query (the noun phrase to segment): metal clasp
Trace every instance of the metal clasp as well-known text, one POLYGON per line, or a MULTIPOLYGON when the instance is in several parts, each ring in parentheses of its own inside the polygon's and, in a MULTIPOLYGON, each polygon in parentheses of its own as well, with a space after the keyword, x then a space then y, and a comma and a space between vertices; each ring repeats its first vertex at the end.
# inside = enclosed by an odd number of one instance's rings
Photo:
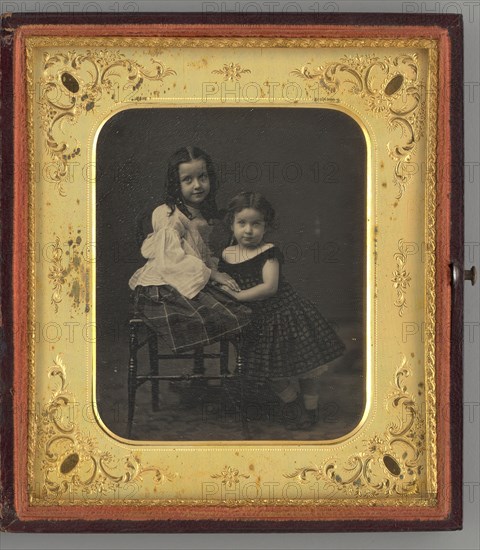
POLYGON ((472 286, 476 284, 477 278, 477 271, 475 266, 472 266, 471 269, 465 270, 464 273, 464 280, 467 281, 467 280, 471 281, 472 286))
MULTIPOLYGON (((471 281, 472 286, 476 284, 477 280, 477 271, 475 266, 473 266, 469 269, 464 269, 464 281, 471 281)), ((461 275, 459 266, 455 263, 451 263, 452 275, 452 286, 456 287, 460 280, 461 275)))

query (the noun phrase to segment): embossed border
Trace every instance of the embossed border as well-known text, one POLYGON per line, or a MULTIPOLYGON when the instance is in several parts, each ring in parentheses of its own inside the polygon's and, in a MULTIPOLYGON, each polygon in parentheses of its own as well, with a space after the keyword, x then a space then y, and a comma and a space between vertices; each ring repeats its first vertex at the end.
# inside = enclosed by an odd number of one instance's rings
MULTIPOLYGON (((128 524, 128 530, 196 530, 207 527, 213 530, 323 530, 350 529, 361 530, 401 528, 408 529, 459 528, 461 512, 461 465, 461 412, 453 407, 460 402, 461 314, 463 296, 461 285, 450 296, 448 271, 444 266, 454 262, 463 270, 462 232, 449 234, 445 231, 436 233, 437 254, 436 287, 436 318, 451 319, 451 323, 436 323, 436 340, 443 345, 432 350, 441 368, 437 374, 437 412, 441 411, 438 428, 439 446, 439 486, 447 488, 456 475, 458 482, 452 484, 453 493, 441 492, 437 508, 426 510, 411 510, 410 506, 389 509, 371 501, 363 508, 361 503, 349 510, 350 520, 340 520, 337 510, 326 508, 322 510, 324 520, 308 521, 309 507, 303 507, 299 514, 279 507, 258 509, 258 520, 247 519, 254 517, 255 510, 239 514, 220 507, 215 517, 221 517, 222 525, 209 523, 213 513, 198 511, 184 524, 184 510, 171 510, 175 524, 140 522, 128 524), (194 521, 202 519, 202 527, 194 521), (244 518, 239 526, 238 517, 244 518)), ((440 109, 438 126, 442 132, 439 146, 443 163, 448 157, 447 170, 442 171, 437 190, 437 225, 443 229, 448 221, 459 222, 463 215, 461 201, 462 151, 449 145, 458 142, 461 132, 461 123, 457 117, 451 126, 447 123, 449 111, 461 105, 461 65, 458 61, 452 65, 452 51, 457 57, 461 51, 461 26, 459 18, 454 16, 434 17, 377 16, 355 14, 333 17, 278 17, 275 21, 258 18, 227 16, 209 20, 206 28, 200 25, 206 21, 203 15, 182 16, 182 26, 177 16, 163 16, 155 14, 155 21, 169 26, 160 28, 164 34, 197 36, 224 36, 231 24, 240 23, 245 26, 233 28, 241 36, 276 36, 280 34, 276 25, 291 25, 282 28, 282 36, 334 36, 340 32, 346 36, 420 36, 438 39, 440 48, 440 74, 449 85, 440 109), (449 190, 451 175, 456 184, 449 190), (447 198, 451 190, 453 195, 450 203, 447 198), (251 27, 249 23, 266 25, 251 27)), ((2 238, 2 252, 13 254, 12 268, 4 269, 2 287, 2 313, 6 319, 27 309, 28 297, 18 293, 26 279, 14 277, 22 273, 21 254, 28 225, 25 221, 25 183, 17 162, 14 176, 16 193, 14 202, 8 183, 12 181, 12 156, 26 159, 25 144, 16 139, 14 148, 2 141, 2 202, 16 207, 15 225, 12 212, 8 212, 4 229, 15 229, 16 240, 13 247, 9 239, 2 238), (12 295, 4 291, 6 279, 8 291, 13 283, 16 289, 14 309, 12 311, 12 295)), ((63 35, 98 33, 95 25, 80 26, 93 22, 89 17, 76 18, 75 34, 71 26, 62 28, 62 18, 51 19, 47 16, 28 21, 35 26, 21 25, 28 22, 23 17, 12 17, 3 27, 2 69, 7 76, 2 79, 2 98, 10 98, 2 107, 2 113, 12 109, 13 73, 21 78, 23 66, 20 46, 24 36, 29 33, 63 35), (35 28, 36 23, 51 23, 51 27, 35 28), (18 45, 12 57, 12 43, 18 45), (11 62, 14 56, 16 61, 14 69, 11 62)), ((41 516, 28 509, 25 481, 22 477, 22 460, 16 463, 15 485, 12 474, 13 462, 2 452, 2 484, 7 490, 2 500, 3 521, 11 529, 23 529, 16 513, 25 521, 42 520, 41 516)), ((16 405, 25 405, 27 382, 21 352, 26 335, 22 332, 15 334, 15 376, 13 385, 16 405)), ((12 436, 11 396, 4 399, 2 412, 6 411, 7 429, 2 431, 2 451, 5 439, 12 436)), ((69 531, 73 525, 62 522, 54 528, 52 524, 29 524, 30 529, 69 531)), ((16 426, 21 448, 26 438, 25 412, 21 411, 16 426)), ((115 517, 115 509, 101 506, 94 511, 96 517, 115 517)), ((135 23, 153 20, 150 14, 145 19, 117 17, 115 23, 135 23)), ((76 526, 76 530, 106 530, 108 523, 100 526, 87 523, 76 526)), ((3 358, 2 381, 11 381, 5 368, 6 360, 13 358, 10 348, 3 358)), ((13 343, 13 332, 4 324, 6 342, 13 343)), ((142 26, 142 32, 157 32, 158 28, 154 24, 142 26)), ((11 118, 5 129, 5 136, 12 135, 13 126, 11 118)), ((113 23, 112 19, 101 17, 95 21, 102 24, 113 23)), ((146 512, 143 517, 153 520, 160 516, 146 512)), ((15 114, 19 123, 23 114, 20 108, 15 114)), ((125 28, 121 32, 135 34, 136 30, 125 28)), ((117 27, 105 28, 101 32, 113 32, 117 27)))

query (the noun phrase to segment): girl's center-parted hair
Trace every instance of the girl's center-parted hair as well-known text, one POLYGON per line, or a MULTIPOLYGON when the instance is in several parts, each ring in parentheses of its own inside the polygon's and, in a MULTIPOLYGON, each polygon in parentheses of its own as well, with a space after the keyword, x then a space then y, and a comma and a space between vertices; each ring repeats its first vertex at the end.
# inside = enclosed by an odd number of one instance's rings
POLYGON ((261 193, 245 191, 240 193, 231 199, 227 209, 227 214, 226 221, 230 227, 234 221, 235 215, 245 209, 251 208, 256 210, 262 214, 267 227, 271 228, 274 226, 275 216, 275 210, 267 199, 261 193))
POLYGON ((179 165, 185 163, 200 159, 205 161, 206 169, 209 178, 210 188, 209 193, 203 202, 200 207, 203 216, 208 220, 219 217, 218 209, 216 203, 216 195, 218 188, 218 181, 212 159, 206 152, 197 147, 187 146, 179 149, 169 157, 165 188, 165 203, 170 209, 170 216, 177 207, 181 212, 189 218, 191 218, 191 214, 184 203, 180 182, 179 173, 179 165))

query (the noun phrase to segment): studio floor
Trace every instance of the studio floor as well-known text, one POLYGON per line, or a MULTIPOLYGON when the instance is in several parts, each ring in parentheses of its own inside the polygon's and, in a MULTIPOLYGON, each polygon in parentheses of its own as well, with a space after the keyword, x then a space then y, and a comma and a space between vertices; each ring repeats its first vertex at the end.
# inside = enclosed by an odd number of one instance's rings
MULTIPOLYGON (((360 325, 346 323, 337 323, 337 330, 347 347, 346 354, 330 365, 329 369, 317 381, 320 396, 318 422, 315 426, 307 430, 293 430, 285 428, 285 418, 296 414, 294 409, 287 410, 266 384, 247 384, 244 388, 243 410, 249 421, 243 421, 238 404, 239 386, 231 383, 225 387, 214 381, 194 383, 190 381, 178 382, 161 381, 159 385, 159 407, 157 411, 152 411, 151 383, 147 381, 137 389, 134 421, 130 439, 144 441, 156 441, 269 440, 334 440, 351 432, 359 423, 363 413, 365 398, 365 383, 363 357, 360 345, 362 338, 360 325)), ((119 436, 127 439, 127 383, 128 349, 127 345, 108 345, 104 341, 97 348, 97 404, 101 419, 108 429, 119 436)), ((168 374, 191 372, 192 360, 183 359, 160 364, 161 373, 168 374)), ((205 365, 208 375, 218 372, 218 360, 206 360, 205 365)), ((142 352, 139 356, 139 371, 148 372, 148 358, 142 352)), ((235 363, 235 349, 230 345, 229 365, 233 373, 235 363)), ((211 351, 218 351, 218 346, 211 346, 211 351)))

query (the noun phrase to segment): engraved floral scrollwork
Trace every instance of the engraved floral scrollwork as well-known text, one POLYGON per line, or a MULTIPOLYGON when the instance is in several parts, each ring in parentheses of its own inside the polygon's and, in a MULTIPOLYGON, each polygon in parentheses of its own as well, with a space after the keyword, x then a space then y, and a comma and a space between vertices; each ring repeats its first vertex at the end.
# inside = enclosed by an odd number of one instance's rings
POLYGON ((221 483, 225 485, 230 488, 241 482, 240 481, 240 478, 248 479, 250 476, 245 474, 241 474, 238 469, 233 468, 229 466, 225 466, 223 470, 218 474, 212 474, 210 478, 217 479, 221 479, 221 483))
POLYGON ((58 313, 58 305, 62 299, 61 295, 63 286, 65 283, 65 278, 67 274, 67 269, 64 268, 62 262, 63 251, 59 244, 59 239, 57 236, 53 248, 51 260, 51 265, 49 270, 48 279, 53 283, 53 291, 51 299, 51 302, 54 306, 55 312, 58 313))
MULTIPOLYGON (((375 436, 365 442, 365 450, 351 456, 342 465, 335 459, 329 459, 319 466, 315 465, 299 468, 292 473, 285 474, 285 478, 296 479, 301 483, 308 483, 310 476, 351 496, 364 497, 394 496, 420 493, 420 475, 423 470, 422 459, 425 453, 425 428, 424 421, 421 417, 419 407, 412 393, 408 390, 406 380, 411 374, 411 367, 404 355, 401 365, 395 371, 394 389, 387 397, 386 409, 396 415, 383 434, 375 436)), ((419 383, 417 390, 418 395, 423 395, 423 384, 419 383)))
POLYGON ((397 265, 397 269, 393 273, 393 278, 391 279, 393 286, 397 293, 397 298, 393 304, 399 309, 399 315, 402 317, 407 306, 406 299, 406 291, 410 284, 411 279, 410 274, 406 271, 405 267, 407 260, 407 253, 405 249, 403 239, 400 239, 398 243, 399 252, 398 252, 393 255, 397 265))
POLYGON ((236 80, 237 81, 241 78, 242 74, 252 73, 250 69, 242 69, 241 64, 230 62, 232 63, 224 64, 221 69, 216 69, 211 72, 214 74, 218 74, 223 75, 225 81, 232 81, 236 80))
POLYGON ((60 247, 60 240, 58 236, 55 238, 55 242, 50 244, 49 260, 51 264, 49 271, 48 278, 51 282, 53 286, 53 292, 51 298, 51 303, 54 307, 55 313, 57 313, 59 304, 62 300, 62 294, 64 285, 68 285, 68 295, 72 300, 73 309, 78 310, 81 304, 85 304, 85 312, 88 312, 90 308, 90 293, 89 289, 90 275, 90 268, 88 264, 93 260, 92 255, 92 248, 87 244, 82 244, 81 230, 77 230, 77 234, 73 236, 71 231, 68 240, 65 244, 65 248, 60 247))
POLYGON ((78 53, 74 51, 52 55, 45 52, 43 62, 43 74, 40 84, 40 104, 43 128, 46 138, 47 149, 53 162, 48 171, 48 177, 62 196, 66 194, 63 185, 68 173, 68 163, 82 152, 78 142, 68 131, 67 126, 76 124, 81 116, 86 115, 100 105, 105 96, 116 103, 132 99, 147 80, 163 83, 165 77, 176 74, 174 70, 168 68, 159 61, 151 59, 151 67, 147 68, 132 60, 128 59, 120 52, 107 49, 99 49, 78 53))
POLYGON ((66 369, 61 356, 58 355, 49 370, 49 377, 57 380, 57 387, 40 413, 37 423, 38 431, 36 452, 42 456, 41 465, 43 473, 43 484, 41 488, 41 497, 46 500, 51 499, 56 502, 63 497, 73 503, 78 492, 92 500, 112 496, 119 497, 124 493, 131 496, 136 482, 142 480, 145 474, 151 475, 154 486, 174 479, 178 475, 152 467, 143 467, 137 454, 131 453, 124 457, 123 462, 114 457, 110 452, 99 449, 96 439, 78 429, 75 416, 78 412, 78 405, 73 394, 68 389, 66 378, 66 369))
POLYGON ((393 182, 398 188, 397 200, 401 198, 414 171, 408 168, 419 140, 423 135, 426 112, 423 86, 418 78, 418 60, 416 54, 381 58, 375 55, 355 56, 345 56, 338 61, 326 64, 313 69, 306 65, 291 72, 291 74, 317 84, 329 94, 348 92, 359 96, 365 101, 367 109, 375 115, 386 119, 390 130, 396 133, 396 138, 387 143, 387 149, 390 156, 395 162, 393 182))

